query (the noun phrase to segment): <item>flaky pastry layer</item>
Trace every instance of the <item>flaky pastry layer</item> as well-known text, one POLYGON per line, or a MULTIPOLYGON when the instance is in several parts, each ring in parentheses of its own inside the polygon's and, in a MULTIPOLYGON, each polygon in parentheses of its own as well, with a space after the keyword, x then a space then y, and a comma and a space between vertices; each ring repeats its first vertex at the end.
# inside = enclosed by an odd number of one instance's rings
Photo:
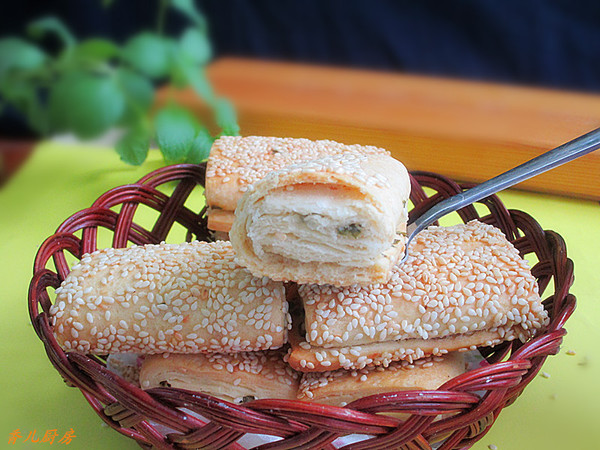
POLYGON ((284 360, 286 351, 264 351, 262 352, 243 352, 231 354, 176 354, 152 355, 145 358, 140 370, 140 386, 144 389, 162 386, 178 388, 205 393, 235 403, 242 403, 257 399, 277 398, 282 399, 296 399, 299 381, 299 376, 284 360))
POLYGON ((369 367, 357 370, 348 370, 342 369, 317 373, 303 373, 298 394, 298 399, 338 406, 343 406, 355 400, 371 395, 406 390, 435 390, 451 379, 465 372, 467 365, 462 353, 455 352, 441 357, 432 357, 420 359, 413 362, 405 361, 394 362, 387 366, 369 367))
POLYGON ((250 189, 239 202, 230 235, 238 261, 256 275, 264 275, 276 280, 338 285, 367 284, 387 281, 394 264, 403 253, 407 215, 406 206, 410 189, 408 173, 401 163, 386 155, 360 155, 348 153, 297 164, 269 174, 250 189))

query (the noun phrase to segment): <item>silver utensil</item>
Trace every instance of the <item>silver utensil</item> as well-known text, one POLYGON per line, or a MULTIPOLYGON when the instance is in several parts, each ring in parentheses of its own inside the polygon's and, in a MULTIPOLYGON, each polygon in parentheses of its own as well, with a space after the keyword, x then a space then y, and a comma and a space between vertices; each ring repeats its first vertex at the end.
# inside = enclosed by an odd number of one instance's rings
POLYGON ((400 263, 405 262, 409 254, 409 244, 418 233, 440 218, 448 214, 532 177, 564 164, 600 148, 600 127, 590 132, 536 157, 508 171, 494 177, 472 188, 448 198, 435 205, 409 225, 405 254, 400 263))

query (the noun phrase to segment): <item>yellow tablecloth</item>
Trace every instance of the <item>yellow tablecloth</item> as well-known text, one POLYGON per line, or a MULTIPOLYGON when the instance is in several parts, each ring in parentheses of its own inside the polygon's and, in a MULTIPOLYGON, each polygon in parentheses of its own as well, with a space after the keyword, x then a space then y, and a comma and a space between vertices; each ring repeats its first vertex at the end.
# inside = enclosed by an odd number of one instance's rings
MULTIPOLYGON (((29 321, 26 299, 35 253, 40 245, 68 215, 88 206, 102 193, 113 187, 131 182, 162 165, 160 155, 153 151, 144 166, 136 168, 124 165, 113 150, 49 143, 40 146, 26 165, 0 192, 0 305, 1 417, 0 448, 43 448, 47 445, 61 446, 58 441, 71 430, 75 436, 68 445, 72 449, 136 449, 137 444, 103 425, 78 390, 67 387, 51 365, 29 321), (53 433, 57 434, 53 444, 42 441, 46 432, 53 433), (16 442, 10 445, 11 436, 16 430, 16 442)), ((574 260, 576 281, 572 291, 578 298, 578 308, 567 324, 568 332, 559 355, 549 358, 543 370, 549 377, 538 376, 514 405, 504 410, 490 432, 473 449, 484 450, 493 444, 500 450, 528 450, 591 449, 600 446, 600 300, 600 207, 599 203, 512 191, 499 195, 509 207, 528 211, 544 228, 556 230, 567 242, 569 257, 574 260), (575 351, 575 355, 566 354, 567 350, 575 351)))

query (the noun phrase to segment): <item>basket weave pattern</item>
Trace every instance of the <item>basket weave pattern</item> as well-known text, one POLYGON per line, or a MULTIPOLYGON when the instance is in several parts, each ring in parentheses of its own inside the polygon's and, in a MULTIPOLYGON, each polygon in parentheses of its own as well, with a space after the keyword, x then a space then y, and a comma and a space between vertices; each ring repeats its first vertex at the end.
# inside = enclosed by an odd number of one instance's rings
MULTIPOLYGON (((538 223, 526 213, 507 209, 495 195, 480 202, 486 209, 486 215, 480 215, 473 205, 458 211, 463 221, 478 219, 501 229, 524 257, 534 257, 538 262, 532 268, 551 319, 547 330, 525 343, 513 342, 479 350, 490 364, 468 372, 449 381, 435 391, 407 391, 381 394, 360 399, 343 408, 288 400, 258 400, 242 405, 235 405, 204 394, 172 388, 159 388, 143 391, 107 369, 103 358, 64 351, 55 340, 49 320, 49 313, 55 290, 70 271, 66 251, 78 260, 86 253, 96 250, 99 227, 112 233, 112 247, 124 247, 130 244, 158 243, 166 239, 175 222, 188 229, 187 239, 209 240, 204 210, 195 213, 184 205, 192 191, 204 188, 205 165, 180 165, 163 168, 149 174, 137 183, 116 188, 104 194, 90 207, 71 216, 41 245, 35 260, 28 301, 31 320, 51 362, 68 384, 79 389, 100 418, 113 429, 135 440, 144 448, 169 448, 242 449, 236 441, 246 433, 264 434, 284 438, 276 442, 260 445, 258 449, 334 449, 332 442, 339 436, 356 433, 372 435, 369 439, 345 446, 344 449, 431 449, 432 442, 437 442, 441 450, 467 448, 485 435, 502 409, 512 403, 536 375, 547 357, 558 352, 565 331, 564 324, 575 308, 575 298, 569 291, 573 278, 573 263, 567 258, 564 240, 554 232, 542 230, 538 223), (150 207, 159 213, 151 231, 133 222, 139 205, 150 207), (156 189, 166 183, 177 184, 170 196, 156 189), (402 420, 378 412, 392 412, 409 414, 402 420), (181 408, 196 412, 207 420, 200 419, 181 408)), ((468 187, 432 173, 413 172, 411 200, 414 205, 409 217, 414 218, 437 202, 468 187)))

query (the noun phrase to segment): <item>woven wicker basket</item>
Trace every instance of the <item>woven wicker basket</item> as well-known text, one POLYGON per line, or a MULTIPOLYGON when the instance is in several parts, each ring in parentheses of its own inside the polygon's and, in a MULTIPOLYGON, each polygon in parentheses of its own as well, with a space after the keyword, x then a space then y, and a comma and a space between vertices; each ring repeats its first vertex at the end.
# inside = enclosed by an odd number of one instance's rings
MULTIPOLYGON (((473 205, 459 211, 462 221, 477 219, 499 227, 526 258, 539 261, 532 267, 552 322, 544 333, 525 343, 514 342, 480 350, 490 365, 470 371, 448 382, 436 391, 406 391, 376 395, 361 399, 343 408, 286 400, 259 400, 242 405, 234 405, 207 395, 171 388, 158 388, 144 391, 108 370, 102 357, 63 351, 56 342, 48 318, 54 292, 71 269, 68 263, 97 248, 98 232, 111 232, 113 247, 164 241, 176 222, 188 229, 187 238, 208 239, 204 210, 195 213, 184 205, 192 191, 204 188, 205 165, 180 165, 158 169, 134 184, 118 187, 104 194, 90 207, 71 216, 42 245, 37 254, 28 299, 31 321, 52 363, 69 385, 78 388, 102 420, 117 431, 135 440, 143 447, 169 448, 242 449, 236 441, 247 432, 284 438, 255 448, 264 449, 319 449, 336 448, 331 444, 339 436, 356 433, 371 435, 369 439, 342 447, 348 449, 431 449, 433 441, 442 450, 467 448, 484 436, 502 409, 513 402, 539 371, 547 356, 558 352, 565 330, 562 326, 575 309, 575 297, 568 292, 573 280, 573 263, 567 258, 564 240, 553 231, 543 231, 537 222, 524 212, 507 209, 495 195, 484 200, 486 214, 481 216, 473 205), (159 213, 151 229, 145 229, 133 220, 139 205, 146 205, 159 213), (399 412, 408 414, 408 419, 400 420, 377 412, 399 412), (176 184, 170 196, 156 188, 168 183, 169 188, 176 184), (181 408, 198 413, 203 420, 181 408)), ((459 192, 465 187, 436 174, 420 172, 412 174, 412 219, 441 199, 459 192)))

